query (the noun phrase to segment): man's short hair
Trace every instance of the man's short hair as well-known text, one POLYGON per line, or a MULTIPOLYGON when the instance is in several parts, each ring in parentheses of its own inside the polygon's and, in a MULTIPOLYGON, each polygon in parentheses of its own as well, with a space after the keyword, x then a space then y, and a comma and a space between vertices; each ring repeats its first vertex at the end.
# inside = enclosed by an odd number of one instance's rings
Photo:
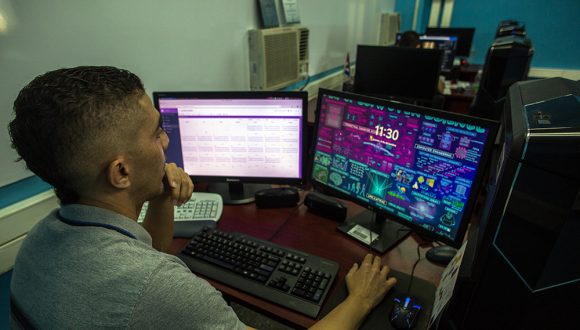
POLYGON ((141 109, 138 102, 145 92, 141 80, 131 72, 113 67, 81 66, 82 67, 60 69, 46 73, 37 77, 21 90, 14 103, 15 118, 8 124, 12 145, 30 170, 55 188, 56 193, 63 204, 78 202, 80 191, 95 183, 98 176, 106 167, 113 152, 119 151, 119 145, 132 143, 126 140, 132 132, 131 123, 137 121, 136 113, 141 109))
POLYGON ((399 47, 403 47, 416 48, 420 43, 419 34, 414 31, 411 30, 407 31, 402 34, 398 44, 399 47))

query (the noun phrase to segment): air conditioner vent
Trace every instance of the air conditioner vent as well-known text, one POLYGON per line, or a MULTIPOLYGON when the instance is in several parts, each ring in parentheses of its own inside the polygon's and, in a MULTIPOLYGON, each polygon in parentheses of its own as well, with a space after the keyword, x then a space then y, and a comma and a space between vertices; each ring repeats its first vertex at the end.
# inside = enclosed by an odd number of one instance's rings
POLYGON ((307 28, 300 26, 265 29, 249 30, 250 63, 250 86, 252 90, 275 90, 285 87, 305 78, 308 73, 308 37, 309 33, 307 28))
POLYGON ((400 13, 380 13, 380 18, 378 38, 378 44, 383 45, 390 46, 396 44, 396 36, 400 29, 400 13))
POLYGON ((297 34, 292 32, 279 34, 264 36, 264 49, 266 64, 266 85, 277 85, 288 81, 295 80, 298 69, 298 60, 296 56, 298 51, 297 46, 297 34))
POLYGON ((307 61, 308 59, 308 48, 309 34, 309 30, 305 28, 300 30, 300 38, 299 57, 300 61, 307 61))

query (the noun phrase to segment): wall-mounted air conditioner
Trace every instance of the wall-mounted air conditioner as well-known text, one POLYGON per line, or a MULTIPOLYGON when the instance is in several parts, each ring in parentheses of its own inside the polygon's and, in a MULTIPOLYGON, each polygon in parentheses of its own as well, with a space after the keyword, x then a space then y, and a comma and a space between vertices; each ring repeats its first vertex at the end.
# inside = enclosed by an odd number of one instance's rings
POLYGON ((308 76, 308 47, 309 31, 306 27, 300 26, 287 27, 264 29, 249 30, 250 69, 250 86, 252 90, 276 90, 292 84, 304 79, 308 76))

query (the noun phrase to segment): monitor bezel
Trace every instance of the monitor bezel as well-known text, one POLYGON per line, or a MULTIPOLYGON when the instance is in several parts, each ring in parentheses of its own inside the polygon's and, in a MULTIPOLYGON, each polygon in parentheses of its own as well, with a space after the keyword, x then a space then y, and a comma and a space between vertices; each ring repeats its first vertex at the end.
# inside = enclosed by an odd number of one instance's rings
POLYGON ((239 176, 213 176, 190 174, 190 178, 195 182, 212 183, 226 183, 230 184, 234 183, 245 184, 266 184, 303 185, 307 176, 307 150, 308 145, 305 138, 307 126, 308 104, 308 93, 296 91, 170 91, 161 92, 152 92, 155 107, 160 113, 159 100, 163 98, 186 99, 257 99, 280 98, 294 98, 302 100, 302 107, 301 130, 300 134, 301 142, 301 160, 300 169, 301 177, 297 178, 261 177, 239 176))
POLYGON ((488 162, 498 129, 500 123, 491 120, 438 110, 416 105, 412 105, 396 101, 381 99, 358 94, 330 90, 320 88, 317 100, 316 117, 314 128, 312 144, 310 151, 311 159, 310 166, 309 181, 313 188, 324 193, 352 202, 377 214, 384 217, 389 220, 393 220, 404 225, 423 237, 429 238, 446 244, 455 248, 459 248, 464 239, 467 228, 472 216, 472 212, 475 206, 484 175, 487 170, 488 162), (363 201, 349 195, 322 183, 314 179, 313 175, 314 161, 314 156, 318 139, 318 132, 320 117, 319 113, 324 94, 336 97, 354 98, 363 102, 394 107, 422 114, 431 115, 446 119, 461 120, 469 124, 479 125, 490 129, 489 136, 485 146, 469 197, 466 204, 461 221, 454 240, 441 235, 438 235, 402 218, 369 204, 365 205, 363 201))

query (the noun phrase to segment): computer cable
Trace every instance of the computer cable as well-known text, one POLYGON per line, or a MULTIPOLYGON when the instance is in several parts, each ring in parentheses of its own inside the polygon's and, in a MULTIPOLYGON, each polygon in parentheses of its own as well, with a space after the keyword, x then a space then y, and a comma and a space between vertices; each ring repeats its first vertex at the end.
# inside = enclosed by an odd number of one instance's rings
POLYGON ((373 240, 373 230, 375 230, 377 229, 372 227, 376 227, 376 217, 378 216, 374 212, 371 224, 368 229, 369 235, 369 243, 368 245, 369 253, 372 253, 372 248, 371 248, 373 240))
POLYGON ((311 79, 311 77, 312 76, 308 75, 306 82, 300 89, 299 91, 303 91, 309 83, 311 79))
POLYGON ((409 295, 410 294, 413 281, 414 277, 414 273, 417 265, 421 259, 420 248, 420 243, 417 243, 417 259, 412 268, 411 274, 409 275, 411 276, 407 290, 407 295, 409 295))
POLYGON ((282 224, 278 228, 267 240, 267 241, 271 241, 281 230, 281 229, 285 227, 286 224, 290 219, 296 212, 304 203, 304 199, 301 200, 290 212, 282 224))
MULTIPOLYGON (((373 218, 370 226, 368 226, 372 228, 367 228, 367 229, 369 233, 369 242, 368 247, 370 252, 372 252, 371 246, 373 241, 374 241, 373 236, 373 230, 376 230, 378 233, 380 228, 376 228, 378 227, 377 214, 373 212, 373 218)), ((406 227, 401 227, 397 229, 397 238, 398 236, 399 232, 404 231, 405 234, 412 231, 412 230, 406 227)), ((388 220, 387 220, 385 221, 390 221, 388 220)))
POLYGON ((406 227, 399 227, 401 228, 397 229, 397 235, 400 231, 404 231, 406 233, 413 231, 412 230, 406 227))

